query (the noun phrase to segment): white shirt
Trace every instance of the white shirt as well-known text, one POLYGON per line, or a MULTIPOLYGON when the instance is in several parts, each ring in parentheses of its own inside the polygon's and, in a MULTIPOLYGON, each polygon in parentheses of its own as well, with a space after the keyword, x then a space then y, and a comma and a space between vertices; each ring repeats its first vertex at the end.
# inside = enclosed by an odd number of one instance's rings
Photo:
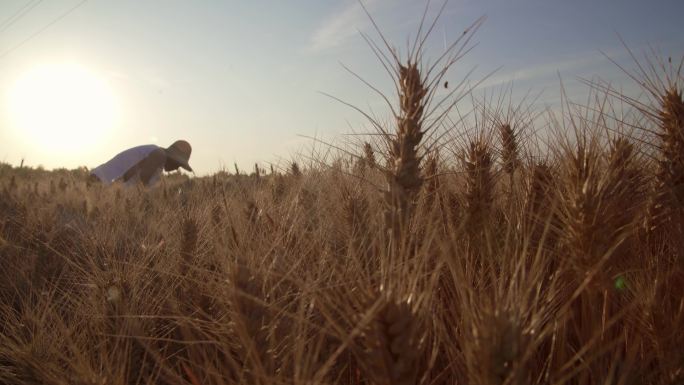
MULTIPOLYGON (((154 145, 143 145, 128 149, 120 153, 105 163, 92 170, 91 173, 99 178, 103 183, 107 185, 112 183, 123 176, 129 169, 145 158, 151 153, 161 147, 154 145)), ((147 185, 151 186, 158 182, 162 173, 162 166, 155 171, 147 185)), ((140 175, 137 173, 125 183, 128 185, 136 185, 140 180, 140 175)))

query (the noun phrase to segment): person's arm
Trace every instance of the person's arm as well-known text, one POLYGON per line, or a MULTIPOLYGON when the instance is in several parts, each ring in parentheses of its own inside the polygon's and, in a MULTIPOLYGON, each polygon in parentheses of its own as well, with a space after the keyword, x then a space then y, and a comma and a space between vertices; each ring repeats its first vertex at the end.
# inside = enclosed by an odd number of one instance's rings
POLYGON ((163 168, 166 161, 166 154, 163 148, 160 148, 152 152, 126 172, 123 177, 123 181, 126 182, 137 174, 139 174, 140 180, 144 185, 148 184, 150 180, 156 173, 159 169, 163 168))

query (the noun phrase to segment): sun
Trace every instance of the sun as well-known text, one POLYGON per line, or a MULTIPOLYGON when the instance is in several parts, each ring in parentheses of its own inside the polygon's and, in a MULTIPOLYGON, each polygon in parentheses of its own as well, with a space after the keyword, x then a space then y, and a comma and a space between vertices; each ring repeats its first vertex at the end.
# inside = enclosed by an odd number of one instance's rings
POLYGON ((77 64, 52 64, 33 68, 21 75, 10 89, 8 95, 8 104, 11 123, 24 139, 33 145, 52 153, 72 152, 104 141, 113 127, 117 116, 115 98, 107 82, 96 74, 77 64))

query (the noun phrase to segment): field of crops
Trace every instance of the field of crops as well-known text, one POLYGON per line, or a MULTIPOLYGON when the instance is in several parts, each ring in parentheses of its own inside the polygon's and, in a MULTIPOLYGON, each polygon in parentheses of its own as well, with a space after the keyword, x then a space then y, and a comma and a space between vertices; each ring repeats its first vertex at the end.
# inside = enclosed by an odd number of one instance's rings
POLYGON ((599 81, 587 85, 588 101, 577 105, 565 99, 562 112, 545 111, 501 98, 479 99, 462 83, 441 103, 434 90, 444 88, 444 73, 461 55, 469 34, 465 34, 431 70, 418 47, 404 59, 379 45, 372 45, 396 82, 397 94, 387 96, 394 109, 388 124, 368 116, 377 133, 361 139, 358 146, 249 172, 221 172, 205 177, 166 176, 156 188, 89 185, 86 170, 50 171, 6 165, 0 166, 0 384, 684 384, 684 105, 679 61, 653 57, 633 73, 645 94, 628 96, 599 81), (455 116, 453 106, 471 97, 475 109, 467 116, 455 116))

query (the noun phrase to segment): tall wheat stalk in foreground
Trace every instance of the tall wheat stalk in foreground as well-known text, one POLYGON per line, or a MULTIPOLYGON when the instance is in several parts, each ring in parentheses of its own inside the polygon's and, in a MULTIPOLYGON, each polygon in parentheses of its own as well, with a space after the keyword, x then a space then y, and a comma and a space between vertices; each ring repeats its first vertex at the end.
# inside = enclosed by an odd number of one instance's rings
POLYGON ((409 58, 405 65, 398 62, 396 63, 399 73, 398 83, 400 104, 399 115, 395 116, 396 122, 396 134, 388 139, 390 164, 386 173, 388 181, 388 188, 385 199, 388 207, 387 219, 387 225, 395 236, 399 235, 401 227, 407 222, 410 217, 416 197, 423 183, 420 169, 421 155, 419 155, 419 147, 424 134, 423 127, 423 115, 425 108, 425 99, 427 95, 427 90, 417 64, 409 58))
POLYGON ((424 136, 440 124, 460 99, 470 91, 460 83, 438 101, 434 102, 436 94, 449 70, 469 49, 469 43, 474 33, 481 24, 483 19, 478 20, 444 50, 435 62, 428 66, 424 65, 424 46, 441 15, 447 3, 446 0, 432 22, 425 19, 430 6, 428 1, 415 38, 407 47, 408 51, 405 59, 390 45, 374 20, 365 7, 360 3, 373 25, 383 44, 382 48, 366 35, 362 35, 376 56, 392 79, 397 93, 398 107, 394 106, 384 94, 352 72, 356 76, 377 93, 387 102, 394 121, 394 131, 384 127, 368 114, 356 108, 364 114, 383 137, 387 148, 387 166, 384 171, 387 182, 387 189, 384 196, 386 207, 385 221, 388 231, 396 242, 400 239, 401 233, 409 224, 423 180, 421 169, 421 161, 430 148, 422 143, 424 136))

